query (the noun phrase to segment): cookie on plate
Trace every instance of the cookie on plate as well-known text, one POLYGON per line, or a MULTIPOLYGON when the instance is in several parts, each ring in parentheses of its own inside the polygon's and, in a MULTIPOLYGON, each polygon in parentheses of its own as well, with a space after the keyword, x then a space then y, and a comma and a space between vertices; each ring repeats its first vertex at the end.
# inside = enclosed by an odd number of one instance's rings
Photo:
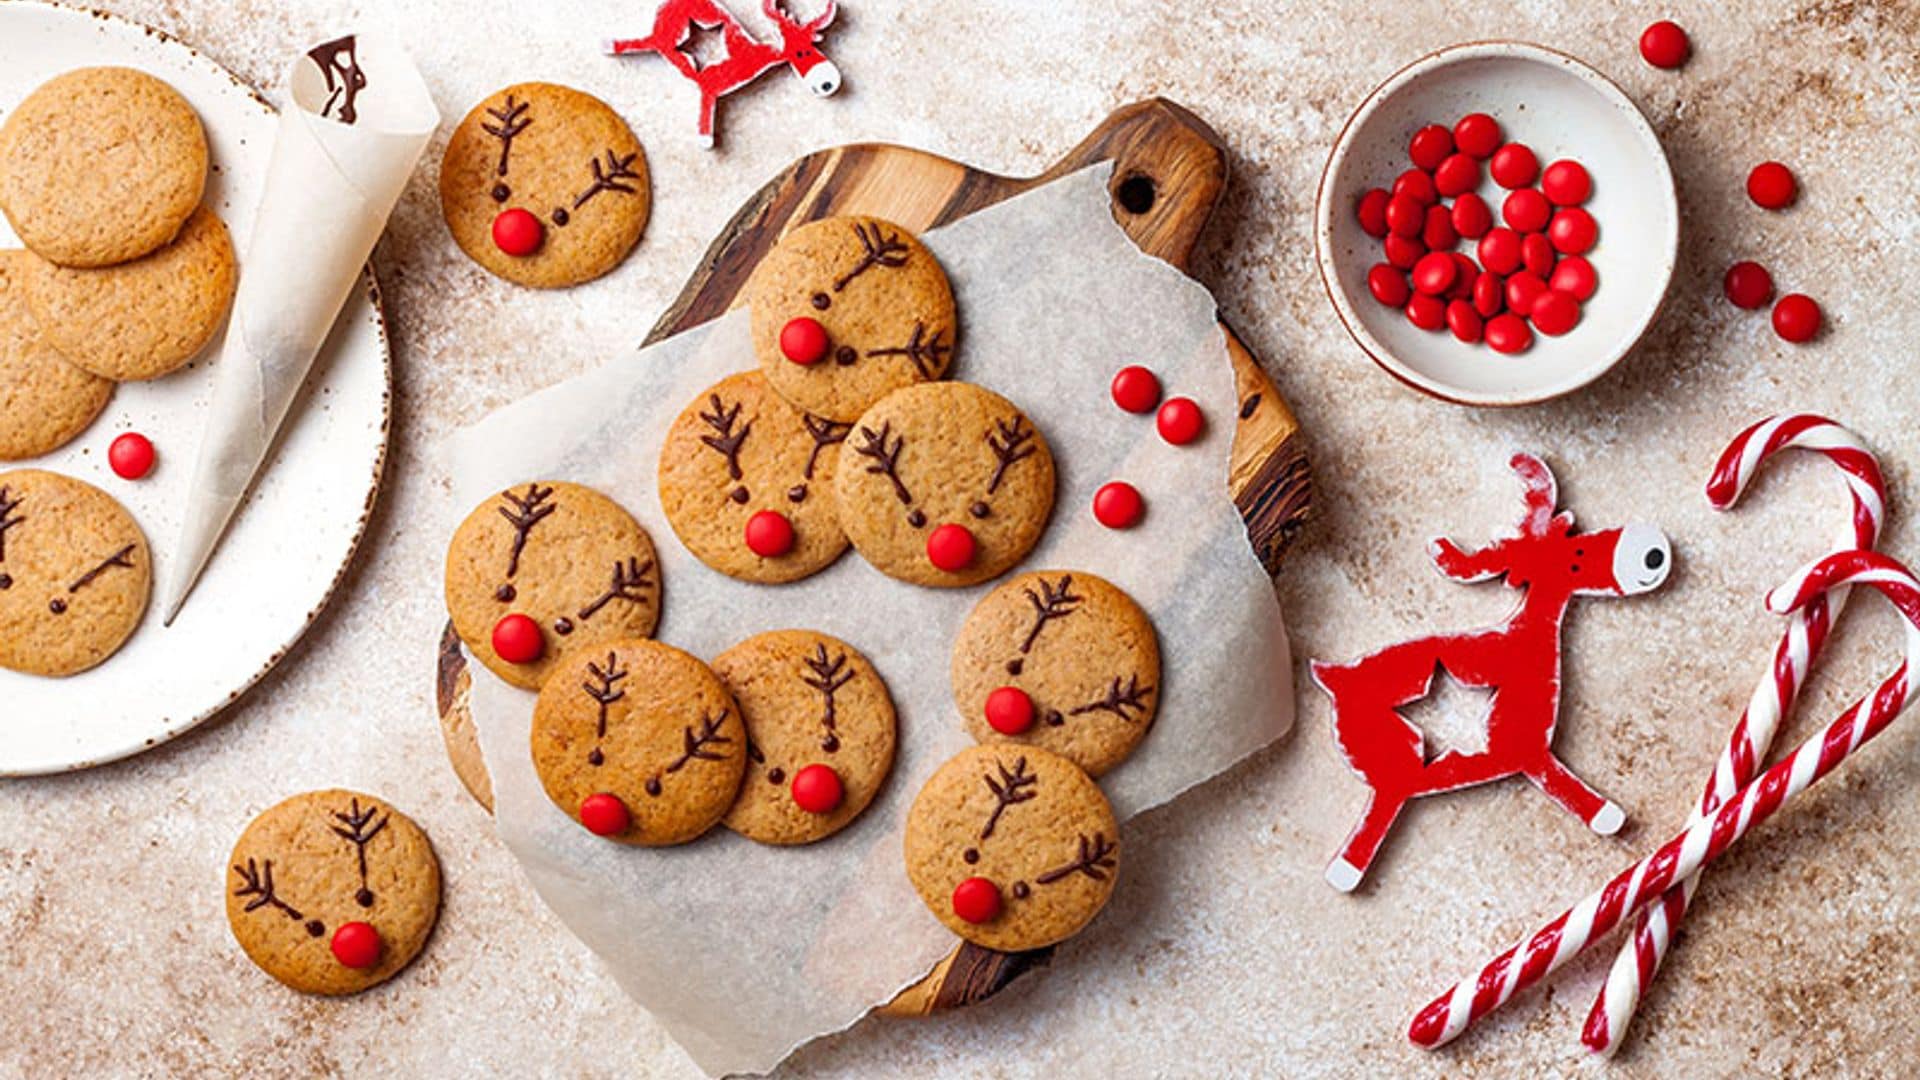
POLYGON ((595 279, 616 267, 638 243, 650 215, 650 178, 643 148, 625 121, 605 103, 580 91, 551 83, 533 82, 511 85, 480 102, 453 131, 442 160, 439 181, 443 214, 457 245, 484 268, 508 281, 539 288, 566 287, 595 279))
POLYGON ((903 387, 944 377, 952 361, 956 331, 955 303, 945 272, 921 242, 904 228, 873 217, 838 217, 805 224, 787 233, 765 257, 748 284, 753 342, 762 368, 774 390, 805 412, 843 422, 851 422, 888 393, 903 387))
POLYGON ((897 718, 887 687, 866 657, 843 641, 808 630, 781 630, 758 634, 716 656, 712 667, 733 696, 745 722, 748 760, 742 792, 724 819, 725 826, 754 840, 773 845, 806 844, 834 834, 860 815, 880 790, 893 764, 897 718))
POLYGON ((46 339, 26 303, 22 277, 34 257, 23 251, 0 252, 0 460, 18 460, 39 456, 66 444, 86 429, 105 407, 113 395, 114 383, 87 372, 69 362, 46 339))
POLYGON ((1154 630, 1145 613, 1126 593, 1100 577, 1082 572, 1037 570, 1012 577, 982 598, 966 619, 954 645, 950 673, 954 699, 971 735, 979 741, 1035 745, 1063 755, 1097 778, 1126 758, 1151 727, 1159 703, 1160 657, 1154 630))
POLYGON ((437 919, 442 894, 439 866, 428 838, 414 822, 382 800, 363 793, 333 788, 294 796, 264 811, 247 826, 233 849, 226 875, 226 912, 233 934, 252 962, 294 990, 321 995, 349 995, 380 984, 404 969, 422 949, 437 919))
POLYGON ((688 549, 705 564, 729 576, 759 583, 781 583, 808 576, 834 562, 848 546, 828 483, 850 426, 800 412, 771 391, 758 370, 730 376, 706 390, 679 415, 665 437, 659 464, 659 492, 669 523, 688 549))
POLYGON ((208 142, 196 112, 177 91, 152 75, 122 67, 95 67, 71 71, 51 79, 29 94, 0 125, 0 207, 23 242, 41 257, 66 266, 102 267, 139 258, 171 242, 202 200, 208 168, 208 142))
POLYGON ((906 819, 904 846, 908 877, 934 916, 965 940, 998 951, 1024 951, 1054 944, 1078 932, 1096 916, 1112 894, 1119 865, 1118 822, 1097 783, 1069 760, 1036 747, 993 745, 964 749, 940 767, 917 796, 906 819))
POLYGON ((192 215, 173 242, 137 260, 94 269, 63 267, 42 259, 30 259, 25 278, 27 300, 48 341, 73 363, 98 376, 119 381, 149 380, 174 372, 201 352, 224 322, 234 296, 237 274, 234 251, 226 226, 212 210, 202 207, 192 215))
POLYGON ((1052 509, 1055 485, 1054 461, 1044 439, 1018 407, 998 395, 972 384, 942 381, 905 388, 886 397, 856 421, 837 463, 834 488, 840 523, 857 551, 884 574, 909 582, 938 587, 967 586, 995 577, 1018 563, 1040 539, 1052 509))
POLYGON ((0 474, 0 667, 35 675, 67 676, 93 668, 118 651, 136 629, 147 607, 151 584, 151 560, 145 536, 131 515, 110 495, 84 482, 46 471, 18 470, 0 474))
POLYGON ((499 677, 521 688, 538 689, 555 666, 572 654, 615 639, 650 636, 658 621, 662 587, 649 534, 621 506, 594 490, 568 482, 535 482, 503 491, 475 508, 456 530, 448 552, 445 585, 448 608, 456 630, 469 650, 499 677), (532 621, 520 628, 535 639, 531 655, 502 656, 495 646, 520 618, 532 621))
POLYGON ((551 801, 591 832, 631 846, 667 846, 691 841, 719 822, 736 799, 746 762, 746 739, 737 704, 708 665, 674 647, 645 639, 610 641, 567 658, 554 671, 536 702, 530 738, 534 767, 551 801))

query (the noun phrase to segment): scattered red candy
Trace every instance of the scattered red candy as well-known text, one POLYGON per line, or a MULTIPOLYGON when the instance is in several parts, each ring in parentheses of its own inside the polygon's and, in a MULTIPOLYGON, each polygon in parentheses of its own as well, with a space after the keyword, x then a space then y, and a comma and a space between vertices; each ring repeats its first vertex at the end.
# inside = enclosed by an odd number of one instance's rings
POLYGON ((1725 294, 1734 305, 1743 309, 1754 310, 1766 305, 1773 298, 1774 288, 1770 274, 1762 265, 1752 261, 1741 261, 1732 265, 1725 275, 1724 284, 1725 294))
POLYGON ((1162 392, 1160 382, 1151 370, 1139 365, 1130 365, 1117 372, 1110 386, 1111 397, 1117 406, 1130 413, 1143 414, 1153 411, 1159 401, 1162 392))
POLYGON ((1484 318, 1490 318, 1503 310, 1505 284, 1502 276, 1491 272, 1483 272, 1475 282, 1472 300, 1476 312, 1484 318))
POLYGON ((1543 279, 1551 273, 1556 261, 1555 249, 1548 237, 1541 233, 1530 233, 1522 239, 1522 264, 1525 270, 1543 279))
POLYGON ((805 366, 816 364, 827 356, 830 344, 829 337, 823 325, 812 317, 797 317, 785 324, 780 334, 779 345, 782 354, 791 362, 805 366))
POLYGON ((1445 127, 1438 124, 1430 124, 1415 132, 1409 143, 1409 156, 1416 166, 1424 170, 1435 170, 1454 150, 1453 134, 1445 127))
POLYGON ((1368 289, 1376 300, 1386 306, 1398 308, 1406 303, 1410 295, 1410 289, 1405 273, 1388 264, 1380 262, 1370 269, 1367 278, 1368 289))
POLYGON ((1532 334, 1526 321, 1513 313, 1503 313, 1488 320, 1483 331, 1487 345, 1495 351, 1504 354, 1517 354, 1529 348, 1532 342, 1532 334))
POLYGON ((1579 207, 1567 207, 1555 212, 1547 230, 1547 236, 1555 251, 1569 255, 1582 255, 1591 250, 1597 240, 1597 224, 1591 214, 1579 207))
POLYGON ((956 524, 943 524, 932 531, 928 537, 926 548, 928 559, 937 568, 948 573, 956 573, 964 570, 972 564, 977 550, 975 538, 966 527, 956 524))
POLYGON ((540 626, 525 614, 513 613, 504 616, 496 622, 491 634, 491 644, 494 652, 500 659, 512 664, 532 663, 540 659, 544 651, 544 642, 540 626))
POLYGON ((1363 231, 1376 238, 1382 238, 1387 235, 1388 230, 1385 213, 1390 196, 1386 189, 1374 188, 1363 194, 1356 207, 1356 217, 1363 231))
POLYGON ((128 432, 115 438, 110 444, 107 456, 109 465, 113 472, 123 480, 142 480, 152 471, 156 458, 156 452, 150 440, 138 433, 128 432))
POLYGON ((1805 294, 1793 293, 1782 297, 1775 306, 1772 313, 1772 323, 1775 331, 1782 339, 1794 343, 1805 343, 1819 334, 1823 321, 1823 315, 1817 303, 1805 294))
POLYGON ((745 525, 745 542, 750 551, 763 558, 775 558, 786 555, 792 550, 795 540, 795 531, 789 519, 781 512, 770 510, 761 510, 750 516, 745 525))
POLYGON ((1444 159, 1434 173, 1435 188, 1441 196, 1452 198, 1471 191, 1478 186, 1481 180, 1481 168, 1477 159, 1464 153, 1457 152, 1444 159))
POLYGON ((1512 189, 1522 188, 1532 184, 1538 174, 1539 168, 1537 157, 1531 149, 1524 144, 1508 143, 1495 152, 1491 160, 1489 170, 1496 183, 1505 188, 1512 189))
POLYGON ((1457 271, 1453 285, 1446 294, 1448 299, 1453 300, 1470 299, 1479 278, 1483 273, 1478 265, 1469 257, 1457 251, 1450 255, 1456 263, 1457 271))
POLYGON ((843 784, 835 770, 825 764, 809 764, 795 773, 790 785, 791 796, 802 811, 812 814, 830 814, 842 805, 844 795, 843 784))
POLYGON ((998 887, 991 881, 982 877, 970 877, 959 883, 954 890, 951 901, 954 914, 964 921, 976 925, 992 921, 1000 915, 1003 905, 998 887))
POLYGON ((1487 203, 1476 193, 1470 191, 1458 196, 1451 209, 1452 223, 1456 232, 1461 236, 1470 239, 1477 239, 1485 235, 1493 224, 1491 210, 1487 203))
POLYGON ((1537 189, 1525 187, 1512 191, 1503 202, 1502 217, 1507 225, 1521 233, 1533 233, 1546 229, 1553 211, 1547 197, 1537 189))
POLYGON ((1425 294, 1416 294, 1409 301, 1405 310, 1408 320, 1419 329, 1431 331, 1441 329, 1445 324, 1445 314, 1447 302, 1436 296, 1425 294))
POLYGON ((1752 201, 1763 208, 1775 210, 1783 209, 1792 204, 1797 196, 1797 181, 1786 165, 1776 161, 1768 161, 1754 167, 1747 180, 1747 192, 1752 201))
POLYGON ((1452 224, 1451 211, 1445 206, 1437 204, 1428 208, 1421 236, 1422 243, 1431 251, 1442 251, 1450 249, 1458 243, 1459 236, 1452 224))
POLYGON ((1391 233, 1398 236, 1412 238, 1420 235, 1426 220, 1426 204, 1407 194, 1401 193, 1390 198, 1385 211, 1385 219, 1391 233))
POLYGON ((1449 252, 1433 251, 1421 258, 1414 268, 1412 276, 1412 285, 1417 292, 1430 295, 1438 295, 1446 292, 1452 285, 1458 272, 1458 266, 1449 252))
POLYGON ((366 922, 354 921, 342 924, 335 931, 330 941, 330 949, 337 962, 350 969, 363 970, 373 968, 378 964, 382 948, 382 942, 376 929, 366 922))
POLYGON ((1552 336, 1560 336, 1572 330, 1580 320, 1580 304, 1571 295, 1549 289, 1533 302, 1530 316, 1531 322, 1540 333, 1552 336))
POLYGON ((1662 20, 1649 25, 1643 32, 1639 40, 1639 50, 1646 62, 1660 69, 1676 69, 1690 57, 1690 43, 1684 30, 1672 21, 1662 20))
POLYGON ((1159 410, 1156 420, 1158 432, 1165 441, 1176 446, 1189 444, 1199 437, 1204 427, 1204 417, 1197 403, 1188 398, 1177 397, 1167 401, 1159 410))
POLYGON ((1546 283, 1542 278, 1528 270, 1522 270, 1508 277, 1506 281, 1506 308, 1513 314, 1524 317, 1531 316, 1535 304, 1547 291, 1546 283))
POLYGON ((1383 240, 1383 248, 1388 261, 1392 266, 1405 270, 1410 270, 1420 257, 1427 253, 1425 246, 1419 239, 1390 234, 1383 240))
POLYGON ((1499 124, 1492 116, 1482 113, 1474 113, 1466 116, 1456 123, 1453 133, 1455 144, 1458 149, 1476 159, 1484 160, 1492 156, 1501 144, 1504 136, 1499 124))
POLYGON ((1123 481, 1113 481, 1102 486, 1096 491, 1092 504, 1092 511, 1097 521, 1108 528, 1123 529, 1131 527, 1139 522, 1144 514, 1144 501, 1139 491, 1132 485, 1123 481))
POLYGON ((1597 275, 1591 263, 1583 256, 1571 255, 1559 260, 1548 280, 1550 290, 1566 293, 1582 303, 1591 298, 1597 290, 1597 275))
POLYGON ((1395 196, 1406 195, 1423 206, 1430 205, 1438 201, 1438 193, 1430 174, 1420 169, 1408 169, 1396 179, 1390 193, 1395 196))
POLYGON ((1493 227, 1479 242, 1475 251, 1483 268, 1490 272, 1503 275, 1512 273, 1521 266, 1523 254, 1521 236, 1509 228, 1493 227))
POLYGON ((541 247, 544 236, 544 228, 539 219, 527 210, 520 208, 512 208, 503 211, 495 217, 491 227, 492 239, 498 249, 508 256, 521 257, 532 255, 541 247))
POLYGON ((1018 735, 1030 729, 1035 718, 1035 709, 1030 696, 1016 687, 1004 686, 996 689, 988 695, 984 708, 985 719, 993 730, 1003 735, 1018 735))
POLYGON ((1484 327, 1483 318, 1468 300, 1456 299, 1449 302, 1446 309, 1446 323, 1448 328, 1458 340, 1468 343, 1476 343, 1482 340, 1484 327))
POLYGON ((579 808, 579 816, 581 823, 589 832, 602 837, 617 835, 626 831, 631 823, 631 815, 626 805, 618 796, 604 792, 590 795, 583 799, 579 808))
POLYGON ((1541 190, 1554 205, 1563 207, 1574 206, 1584 203, 1591 196, 1592 184, 1588 171, 1576 161, 1562 159, 1549 164, 1544 170, 1541 177, 1541 190))

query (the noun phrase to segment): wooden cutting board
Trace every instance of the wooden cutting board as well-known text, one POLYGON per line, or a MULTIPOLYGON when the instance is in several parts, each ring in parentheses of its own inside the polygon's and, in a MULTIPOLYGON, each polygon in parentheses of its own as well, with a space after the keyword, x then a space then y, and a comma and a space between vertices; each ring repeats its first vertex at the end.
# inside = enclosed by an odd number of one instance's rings
MULTIPOLYGON (((857 213, 880 217, 919 232, 947 224, 1027 190, 1100 162, 1114 162, 1110 188, 1115 219, 1143 251, 1185 271, 1204 227, 1224 193, 1228 172, 1225 150, 1213 132, 1193 114, 1166 100, 1153 99, 1119 109, 1048 170, 1034 177, 1008 179, 910 148, 879 144, 856 144, 820 151, 800 159, 755 194, 721 232, 682 291, 646 337, 647 345, 712 320, 740 302, 742 288, 763 257, 789 228, 824 217, 857 213)), ((1307 517, 1311 502, 1310 473, 1297 421, 1260 364, 1223 320, 1224 354, 1233 367, 1239 404, 1227 482, 1256 553, 1269 572, 1277 575, 1288 548, 1307 517)), ((1006 954, 962 943, 925 977, 880 1010, 891 1015, 922 1015, 983 1000, 1051 956, 1052 948, 1006 954)), ((492 797, 466 706, 470 679, 462 646, 449 623, 442 636, 437 673, 437 704, 451 759, 464 785, 490 810, 492 797)))

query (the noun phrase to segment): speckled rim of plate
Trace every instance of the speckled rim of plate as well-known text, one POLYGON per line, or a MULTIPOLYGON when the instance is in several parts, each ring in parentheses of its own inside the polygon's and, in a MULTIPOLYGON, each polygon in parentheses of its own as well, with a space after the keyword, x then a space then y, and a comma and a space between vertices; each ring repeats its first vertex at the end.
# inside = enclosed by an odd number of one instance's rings
POLYGON ((1678 192, 1664 146, 1642 111, 1617 83, 1573 55, 1542 45, 1510 39, 1494 39, 1458 43, 1424 54, 1393 73, 1369 93, 1343 126, 1323 166, 1316 193, 1315 224, 1315 261, 1326 293, 1342 326, 1375 364, 1398 381, 1433 398, 1459 405, 1511 408, 1541 403, 1576 391, 1603 377, 1638 347, 1665 308, 1677 266, 1679 237, 1678 192), (1661 272, 1665 280, 1657 301, 1647 310, 1631 338, 1615 354, 1578 372, 1573 378, 1531 394, 1474 395, 1431 378, 1404 364, 1368 330, 1339 287, 1332 252, 1332 215, 1336 201, 1330 188, 1336 164, 1345 156, 1354 133, 1389 96, 1423 74, 1448 64, 1489 57, 1525 58, 1565 68, 1614 103, 1636 122, 1641 134, 1659 151, 1664 197, 1675 209, 1675 230, 1669 235, 1661 272))
MULTIPOLYGON (((377 447, 365 499, 361 505, 347 547, 327 586, 288 638, 273 649, 266 661, 216 703, 185 717, 163 719, 159 726, 123 743, 107 747, 83 759, 53 765, 18 767, 9 763, 0 751, 0 779, 75 772, 131 757, 185 734, 229 708, 277 667, 288 656, 332 602, 342 581, 354 564, 382 490, 387 460, 390 452, 393 392, 392 350, 378 278, 370 261, 363 270, 365 294, 378 342, 383 383, 377 447)), ((163 51, 176 53, 179 64, 199 66, 204 72, 229 82, 270 117, 278 112, 260 92, 216 61, 169 33, 107 11, 44 0, 0 0, 0 11, 29 8, 93 19, 142 35, 157 43, 163 51)), ((6 464, 8 468, 37 467, 38 459, 6 464)), ((217 547, 212 559, 218 561, 221 553, 217 547)))

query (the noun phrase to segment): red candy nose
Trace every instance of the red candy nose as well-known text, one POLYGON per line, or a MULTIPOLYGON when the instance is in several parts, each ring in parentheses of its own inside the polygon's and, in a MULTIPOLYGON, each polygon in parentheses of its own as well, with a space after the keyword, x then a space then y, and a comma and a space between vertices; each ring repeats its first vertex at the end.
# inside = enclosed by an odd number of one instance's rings
POLYGON ((337 928, 330 942, 331 952, 339 963, 348 968, 362 970, 374 967, 379 961, 382 945, 378 932, 367 922, 348 922, 337 928))
POLYGON ((1003 907, 999 889, 992 881, 982 877, 971 877, 959 883, 952 894, 952 905, 955 915, 968 923, 979 924, 988 922, 998 917, 1003 907))
POLYGON ((596 793, 582 800, 580 807, 581 824, 596 836, 612 836, 626 831, 631 823, 630 813, 623 801, 616 796, 608 793, 596 793))
POLYGON ((1004 686, 994 690, 988 695, 984 708, 985 717, 990 727, 997 732, 1007 735, 1018 735, 1029 729, 1033 723, 1035 710, 1030 696, 1017 687, 1004 686))
POLYGON ((966 527, 955 524, 943 524, 932 531, 927 540, 927 556, 936 568, 951 573, 956 573, 966 569, 973 562, 977 549, 977 544, 972 534, 966 527))
POLYGON ((813 764, 800 769, 793 777, 790 790, 795 803, 805 812, 813 814, 828 814, 838 809, 842 803, 844 795, 843 785, 837 774, 831 767, 821 764, 813 764))
POLYGON ((491 642, 494 651, 500 659, 513 664, 535 663, 542 656, 544 649, 544 640, 539 626, 529 617, 523 614, 514 613, 502 617, 493 628, 491 642))
POLYGON ((788 322, 782 329, 779 340, 781 352, 789 361, 804 366, 812 366, 826 357, 830 343, 827 331, 821 323, 811 317, 799 317, 788 322))
POLYGON ((491 230, 492 238, 497 248, 508 256, 521 257, 531 255, 539 249, 544 239, 544 227, 537 217, 523 208, 512 208, 503 211, 494 218, 491 230))
POLYGON ((745 525, 745 542, 753 553, 764 558, 775 558, 789 553, 794 545, 795 531, 787 516, 776 511, 762 510, 752 515, 745 525))
POLYGON ((110 467, 119 477, 129 480, 142 479, 150 473, 155 461, 156 453, 152 442, 143 435, 133 432, 127 432, 115 438, 109 446, 108 459, 110 467))

